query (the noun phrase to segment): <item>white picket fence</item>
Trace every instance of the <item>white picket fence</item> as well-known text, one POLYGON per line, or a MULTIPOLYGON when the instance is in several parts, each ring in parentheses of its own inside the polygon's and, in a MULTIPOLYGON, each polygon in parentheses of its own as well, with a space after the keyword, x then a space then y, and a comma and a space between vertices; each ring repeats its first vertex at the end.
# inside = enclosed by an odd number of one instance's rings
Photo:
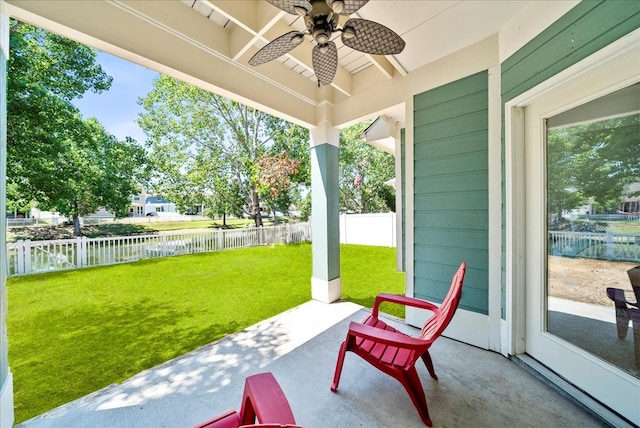
POLYGON ((120 237, 94 238, 79 237, 74 239, 42 241, 22 240, 7 244, 8 264, 9 276, 13 276, 34 273, 123 263, 142 259, 208 252, 212 252, 229 249, 264 245, 297 243, 311 240, 311 229, 309 223, 297 223, 270 227, 234 229, 185 233, 184 232, 120 237))
POLYGON ((603 233, 571 232, 549 231, 549 253, 553 255, 611 260, 624 261, 640 262, 640 234, 621 234, 609 232, 603 233))

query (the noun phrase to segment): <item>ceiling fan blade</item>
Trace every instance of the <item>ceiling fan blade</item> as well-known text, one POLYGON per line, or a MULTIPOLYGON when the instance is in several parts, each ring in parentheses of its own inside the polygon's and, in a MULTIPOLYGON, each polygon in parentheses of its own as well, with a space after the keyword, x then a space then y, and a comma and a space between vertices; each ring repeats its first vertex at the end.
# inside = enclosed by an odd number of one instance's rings
POLYGON ((312 6, 308 0, 267 0, 267 2, 280 9, 288 13, 295 15, 300 15, 303 8, 307 12, 311 11, 312 6), (302 9, 296 9, 301 7, 302 9))
POLYGON ((249 64, 255 66, 260 65, 275 59, 287 53, 299 45, 304 41, 304 34, 298 31, 291 31, 275 39, 262 48, 249 60, 249 64))
POLYGON ((357 11, 363 6, 369 2, 369 0, 325 0, 331 9, 336 13, 342 15, 351 15, 357 11))
POLYGON ((331 84, 336 72, 338 64, 338 57, 337 48, 334 42, 330 41, 322 45, 317 45, 313 48, 312 55, 312 63, 315 74, 318 80, 319 85, 325 86, 331 84))
POLYGON ((363 19, 353 18, 344 23, 342 38, 342 42, 347 46, 362 52, 377 55, 384 55, 399 54, 405 48, 405 43, 403 39, 391 29, 379 23, 363 19))

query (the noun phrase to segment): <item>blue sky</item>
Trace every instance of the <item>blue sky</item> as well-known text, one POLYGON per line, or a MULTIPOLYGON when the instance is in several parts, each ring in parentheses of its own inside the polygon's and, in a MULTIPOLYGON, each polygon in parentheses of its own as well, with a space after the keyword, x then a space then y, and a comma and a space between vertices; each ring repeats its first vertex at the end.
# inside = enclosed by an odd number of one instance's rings
POLYGON ((152 89, 152 80, 159 75, 158 73, 117 57, 98 51, 97 61, 108 75, 114 77, 110 90, 99 94, 88 92, 80 99, 72 101, 79 109, 84 119, 95 117, 105 128, 109 132, 121 140, 128 136, 137 140, 142 145, 145 140, 143 132, 135 123, 139 112, 143 109, 137 103, 138 99, 144 97, 152 89))

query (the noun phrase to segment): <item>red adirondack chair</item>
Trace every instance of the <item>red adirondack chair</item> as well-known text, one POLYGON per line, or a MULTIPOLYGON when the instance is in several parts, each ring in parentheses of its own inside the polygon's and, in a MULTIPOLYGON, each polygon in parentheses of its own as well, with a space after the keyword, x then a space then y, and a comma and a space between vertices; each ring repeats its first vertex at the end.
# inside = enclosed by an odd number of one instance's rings
POLYGON ((241 409, 239 413, 235 410, 228 411, 195 426, 194 428, 234 428, 245 427, 282 428, 280 427, 300 428, 296 423, 287 399, 277 381, 271 373, 269 372, 246 377, 241 409))
POLYGON ((608 287, 606 290, 607 295, 614 303, 616 315, 616 319, 618 338, 622 339, 626 338, 629 322, 632 322, 635 360, 636 366, 640 369, 640 265, 627 271, 636 300, 635 304, 625 297, 625 290, 617 288, 608 287))
POLYGON ((432 344, 443 332, 451 320, 459 304, 466 267, 466 262, 462 262, 453 279, 449 292, 439 306, 426 301, 401 295, 381 294, 377 296, 371 314, 361 323, 351 322, 346 339, 342 342, 339 352, 331 391, 337 391, 345 356, 347 351, 353 352, 381 371, 399 380, 408 393, 422 420, 427 426, 433 426, 429 415, 425 394, 415 367, 418 358, 422 358, 432 378, 437 380, 429 350, 432 344), (415 338, 398 331, 378 318, 379 307, 382 302, 390 302, 429 310, 434 313, 425 323, 419 336, 415 338))

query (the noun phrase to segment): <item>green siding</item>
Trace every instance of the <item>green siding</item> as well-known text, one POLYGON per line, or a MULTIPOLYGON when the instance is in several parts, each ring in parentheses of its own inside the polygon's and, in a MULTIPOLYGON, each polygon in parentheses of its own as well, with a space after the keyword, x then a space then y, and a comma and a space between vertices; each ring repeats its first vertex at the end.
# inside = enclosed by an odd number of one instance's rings
POLYGON ((503 101, 510 100, 601 49, 636 29, 640 27, 640 1, 583 1, 502 63, 502 93, 503 101))
POLYGON ((442 300, 449 288, 452 277, 461 261, 466 260, 468 267, 461 304, 462 308, 484 314, 488 312, 488 74, 484 71, 415 96, 414 103, 414 124, 415 128, 414 157, 414 282, 415 296, 437 302, 442 300))
MULTIPOLYGON (((504 116, 504 107, 505 103, 548 79, 640 27, 640 1, 582 1, 523 47, 508 58, 501 65, 501 88, 503 112, 502 135, 502 177, 505 173, 504 116)), ((505 221, 506 217, 505 204, 506 198, 505 185, 503 181, 502 191, 502 319, 506 318, 506 234, 505 221)))

